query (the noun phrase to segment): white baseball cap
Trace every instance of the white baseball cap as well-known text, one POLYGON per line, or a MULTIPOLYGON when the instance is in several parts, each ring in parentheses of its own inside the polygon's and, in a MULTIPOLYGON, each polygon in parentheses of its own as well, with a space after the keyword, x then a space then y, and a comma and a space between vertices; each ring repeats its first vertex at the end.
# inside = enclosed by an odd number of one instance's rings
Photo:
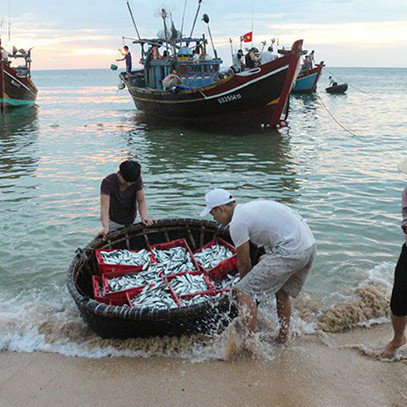
POLYGON ((205 195, 206 207, 201 213, 202 218, 203 217, 208 215, 212 209, 221 205, 224 205, 229 203, 235 201, 232 195, 224 189, 218 188, 210 191, 205 195))
POLYGON ((405 174, 407 174, 407 158, 403 158, 405 159, 402 159, 399 163, 397 167, 399 170, 405 174))

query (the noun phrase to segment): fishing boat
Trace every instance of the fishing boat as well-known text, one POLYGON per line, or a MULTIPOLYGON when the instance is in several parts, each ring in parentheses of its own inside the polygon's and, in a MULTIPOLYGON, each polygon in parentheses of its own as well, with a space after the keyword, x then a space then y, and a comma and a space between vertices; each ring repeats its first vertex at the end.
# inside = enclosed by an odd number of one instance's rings
POLYGON ((327 93, 334 94, 342 94, 346 92, 348 88, 348 84, 347 83, 339 84, 335 83, 325 89, 327 93))
MULTIPOLYGON (((207 300, 198 304, 170 307, 166 309, 158 309, 151 307, 138 307, 101 302, 95 299, 93 293, 93 277, 99 275, 99 271, 95 251, 99 249, 121 249, 136 250, 147 249, 154 245, 179 239, 184 239, 193 251, 199 250, 215 237, 220 237, 226 241, 231 242, 229 235, 219 229, 215 222, 203 220, 189 219, 161 219, 151 226, 146 226, 140 223, 112 232, 107 236, 107 240, 95 239, 83 249, 78 249, 68 271, 67 287, 85 321, 92 330, 100 336, 106 338, 118 338, 141 337, 218 332, 225 328, 237 314, 237 309, 234 297, 229 294, 207 300)), ((259 257, 258 249, 252 246, 252 260, 254 265, 259 257)))
POLYGON ((23 49, 17 50, 14 46, 11 53, 7 52, 1 45, 1 38, 0 41, 0 112, 4 112, 12 108, 23 106, 34 106, 38 91, 31 79, 31 49, 27 51, 23 49), (12 65, 12 60, 20 62, 23 61, 23 63, 17 66, 12 65))
POLYGON ((319 62, 321 63, 314 65, 316 66, 310 69, 306 67, 302 66, 295 83, 295 85, 292 91, 293 94, 306 94, 315 93, 317 89, 317 84, 321 74, 323 67, 325 66, 323 61, 319 62))
POLYGON ((212 46, 210 51, 205 35, 196 38, 192 35, 198 12, 195 17, 190 36, 184 37, 175 28, 172 20, 168 20, 170 14, 163 10, 164 32, 156 38, 144 39, 139 36, 132 42, 141 46, 141 63, 144 68, 127 73, 122 72, 119 76, 132 97, 137 108, 149 116, 154 117, 168 124, 177 123, 222 127, 271 125, 269 127, 276 127, 284 115, 287 115, 287 101, 297 76, 303 41, 299 40, 294 43, 290 52, 278 59, 239 73, 221 72, 222 59, 218 57, 209 27, 209 17, 204 13, 203 20, 208 26, 209 37, 212 46), (163 80, 172 73, 179 78, 178 84, 168 89, 163 88, 163 80))

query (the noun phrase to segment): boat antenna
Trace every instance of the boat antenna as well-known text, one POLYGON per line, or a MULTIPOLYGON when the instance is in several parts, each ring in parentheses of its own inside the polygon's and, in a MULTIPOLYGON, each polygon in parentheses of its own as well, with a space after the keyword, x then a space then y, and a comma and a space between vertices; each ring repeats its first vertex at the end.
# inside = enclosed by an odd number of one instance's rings
POLYGON ((253 34, 254 30, 253 32, 254 26, 254 4, 253 0, 252 1, 252 13, 251 30, 252 34, 251 39, 252 39, 251 43, 251 47, 253 47, 253 34))
POLYGON ((203 0, 198 0, 198 6, 194 20, 193 24, 191 29, 190 38, 192 38, 192 36, 195 26, 196 22, 200 9, 202 1, 203 0))
POLYGON ((10 13, 11 5, 10 0, 8 2, 8 40, 10 44, 11 38, 11 30, 10 13))
POLYGON ((130 0, 127 0, 127 4, 130 15, 137 35, 139 40, 141 40, 141 39, 136 23, 130 6, 129 1, 130 0))
POLYGON ((188 0, 185 0, 183 14, 181 28, 181 37, 183 36, 183 32, 184 20, 186 11, 187 3, 188 0))
POLYGON ((233 58, 233 49, 232 42, 232 38, 229 38, 230 45, 232 58, 233 58))
POLYGON ((211 33, 209 25, 209 16, 205 13, 203 16, 202 20, 207 24, 208 32, 210 37, 211 43, 215 58, 217 59, 217 51, 215 49, 211 33))

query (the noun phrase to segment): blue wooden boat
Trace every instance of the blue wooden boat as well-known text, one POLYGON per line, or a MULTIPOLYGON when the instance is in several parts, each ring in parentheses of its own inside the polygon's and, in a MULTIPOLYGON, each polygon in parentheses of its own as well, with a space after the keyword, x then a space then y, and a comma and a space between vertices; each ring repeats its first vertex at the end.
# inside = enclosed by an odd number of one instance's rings
POLYGON ((316 92, 317 88, 317 84, 323 68, 325 66, 323 61, 321 61, 320 64, 316 64, 315 68, 309 69, 301 69, 294 86, 292 93, 297 94, 308 94, 316 92))

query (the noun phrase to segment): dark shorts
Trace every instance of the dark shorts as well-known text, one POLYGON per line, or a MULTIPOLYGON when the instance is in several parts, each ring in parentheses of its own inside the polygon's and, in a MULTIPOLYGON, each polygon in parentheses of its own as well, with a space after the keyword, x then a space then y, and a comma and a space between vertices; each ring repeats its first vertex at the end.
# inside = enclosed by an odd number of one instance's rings
POLYGON ((393 315, 401 317, 403 316, 407 316, 407 251, 406 244, 403 244, 401 253, 396 266, 395 271, 394 284, 391 297, 390 307, 393 315))

